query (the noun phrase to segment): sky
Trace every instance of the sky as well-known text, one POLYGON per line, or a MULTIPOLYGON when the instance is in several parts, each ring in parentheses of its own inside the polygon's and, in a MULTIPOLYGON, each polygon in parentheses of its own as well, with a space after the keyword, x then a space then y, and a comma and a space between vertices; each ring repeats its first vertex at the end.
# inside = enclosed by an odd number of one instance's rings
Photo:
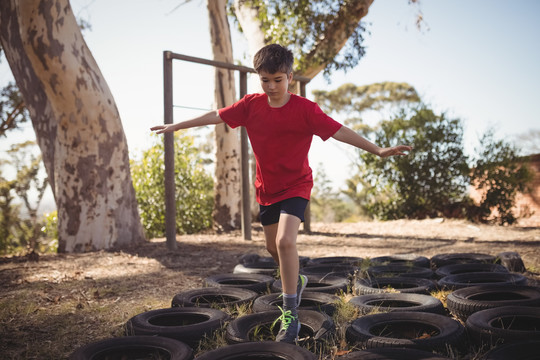
MULTIPOLYGON (((311 91, 315 89, 331 90, 349 82, 359 85, 385 81, 406 82, 415 87, 424 101, 437 111, 462 120, 464 125, 466 150, 472 153, 480 136, 490 128, 494 128, 497 136, 512 140, 518 135, 540 129, 540 0, 521 0, 510 2, 506 0, 422 0, 419 8, 404 0, 375 0, 363 21, 369 31, 365 35, 366 54, 354 69, 332 74, 330 84, 320 74, 307 85, 307 97, 312 99, 311 91), (425 21, 422 30, 416 29, 415 22, 419 9, 425 21)), ((92 27, 83 34, 111 90, 119 110, 131 154, 134 158, 156 140, 150 133, 149 127, 163 122, 163 50, 169 50, 179 54, 212 59, 206 1, 195 0, 178 7, 184 0, 71 0, 76 17, 84 18, 92 27)), ((213 68, 176 61, 173 66, 174 80, 174 122, 180 121, 213 108, 213 68), (184 107, 198 108, 203 110, 189 110, 184 107)), ((343 187, 345 179, 352 175, 351 160, 356 154, 350 147, 333 140, 323 142, 315 138, 310 155, 310 163, 315 170, 323 168, 336 189, 343 187)), ((233 34, 234 58, 245 66, 252 66, 247 55, 247 43, 236 30, 233 34)), ((10 135, 0 150, 9 142, 33 136, 30 124, 24 132, 10 135)), ((0 65, 0 85, 10 80, 9 70, 4 59, 0 65)))

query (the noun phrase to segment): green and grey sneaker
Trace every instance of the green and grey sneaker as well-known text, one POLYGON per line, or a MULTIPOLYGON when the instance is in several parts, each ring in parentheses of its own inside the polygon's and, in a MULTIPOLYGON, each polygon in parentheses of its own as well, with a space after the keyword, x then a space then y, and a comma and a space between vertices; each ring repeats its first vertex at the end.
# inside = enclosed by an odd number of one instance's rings
POLYGON ((281 322, 280 329, 276 337, 276 342, 283 342, 293 344, 298 340, 298 335, 301 328, 301 324, 298 318, 298 314, 292 314, 291 310, 284 310, 280 307, 281 312, 282 310, 282 315, 276 319, 272 325, 272 327, 279 321, 281 322))
POLYGON ((297 307, 299 307, 301 302, 301 298, 302 294, 306 287, 308 282, 308 278, 304 275, 301 275, 300 273, 297 288, 297 307))

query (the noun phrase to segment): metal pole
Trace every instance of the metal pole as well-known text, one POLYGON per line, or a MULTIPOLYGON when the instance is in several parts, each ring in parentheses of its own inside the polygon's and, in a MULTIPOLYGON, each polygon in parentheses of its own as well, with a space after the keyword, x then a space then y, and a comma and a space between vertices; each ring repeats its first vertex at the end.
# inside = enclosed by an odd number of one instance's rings
MULTIPOLYGON (((164 133, 164 163, 165 167, 164 172, 165 200, 165 216, 166 238, 166 243, 169 250, 177 250, 176 235, 176 212, 174 170, 174 133, 164 133)), ((164 124, 173 124, 173 94, 172 71, 172 59, 170 51, 164 51, 163 56, 164 78, 164 124)))
MULTIPOLYGON (((252 240, 251 227, 251 218, 250 195, 249 157, 249 149, 247 131, 245 127, 241 127, 240 138, 241 136, 241 169, 242 175, 241 179, 242 197, 242 209, 241 213, 242 225, 242 232, 245 240, 252 240)), ((243 98, 247 93, 247 72, 243 71, 240 71, 240 98, 243 98)))
MULTIPOLYGON (((304 218, 305 216, 304 227, 304 231, 308 233, 312 232, 311 231, 311 220, 310 203, 308 203, 308 204, 305 211, 304 218)), ((306 82, 302 81, 300 81, 300 94, 302 97, 306 97, 306 82)))

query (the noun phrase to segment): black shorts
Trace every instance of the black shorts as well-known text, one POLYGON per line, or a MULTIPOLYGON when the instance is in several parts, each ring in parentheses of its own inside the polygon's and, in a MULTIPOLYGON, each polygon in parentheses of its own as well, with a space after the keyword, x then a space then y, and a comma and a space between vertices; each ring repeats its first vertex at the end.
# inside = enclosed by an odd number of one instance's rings
POLYGON ((286 199, 271 205, 265 206, 260 204, 260 214, 261 222, 263 226, 274 224, 279 222, 280 214, 283 213, 296 216, 304 223, 304 213, 308 203, 308 200, 300 197, 294 197, 292 198, 286 199))

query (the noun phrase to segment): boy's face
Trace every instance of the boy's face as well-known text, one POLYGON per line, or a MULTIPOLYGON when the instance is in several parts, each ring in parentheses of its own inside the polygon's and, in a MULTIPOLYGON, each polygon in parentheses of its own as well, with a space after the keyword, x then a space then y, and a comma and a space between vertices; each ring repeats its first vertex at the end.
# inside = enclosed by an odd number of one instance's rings
POLYGON ((271 74, 262 70, 258 72, 263 91, 267 94, 271 102, 278 102, 284 98, 288 93, 288 86, 292 79, 292 73, 288 74, 283 72, 278 72, 271 74))

